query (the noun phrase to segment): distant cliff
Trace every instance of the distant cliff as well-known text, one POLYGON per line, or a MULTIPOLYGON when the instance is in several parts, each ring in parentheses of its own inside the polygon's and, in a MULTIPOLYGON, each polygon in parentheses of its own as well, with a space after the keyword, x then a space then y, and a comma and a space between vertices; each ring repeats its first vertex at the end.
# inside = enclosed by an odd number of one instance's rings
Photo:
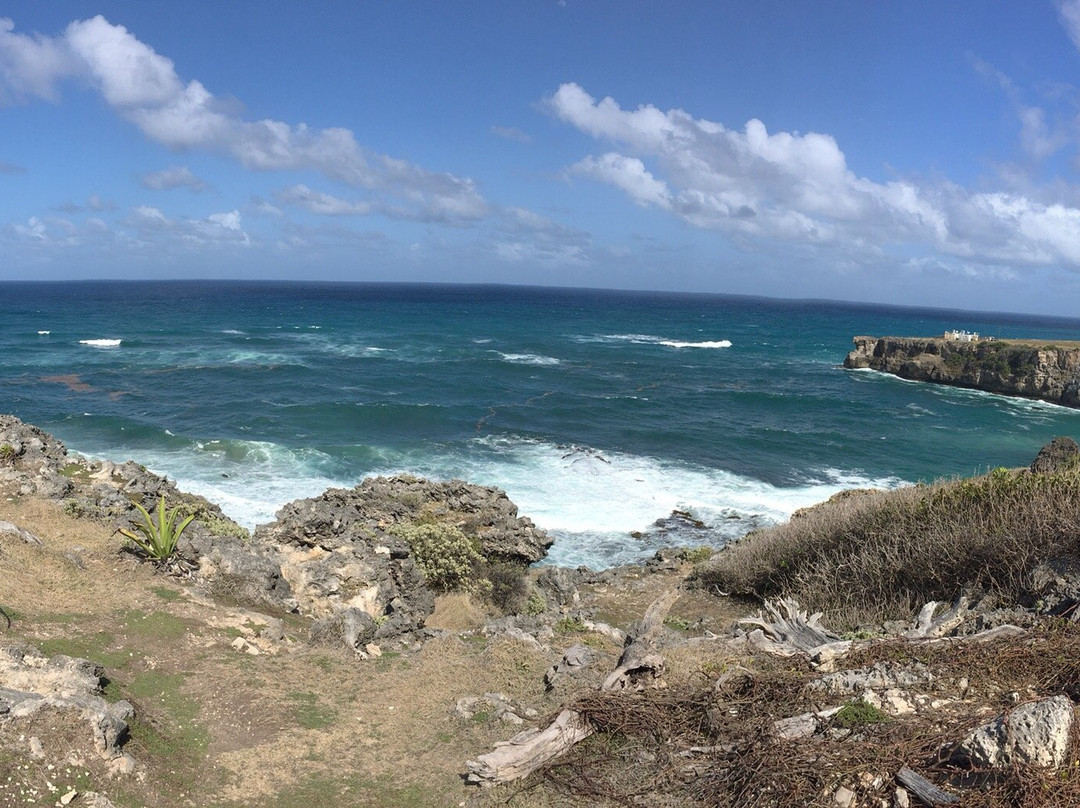
POLYGON ((854 338, 855 349, 845 358, 844 367, 852 369, 868 368, 893 374, 905 379, 943 384, 1041 400, 1072 407, 1080 407, 1080 344, 1073 343, 1063 346, 1028 340, 987 340, 968 342, 938 338, 911 338, 858 336, 854 338))

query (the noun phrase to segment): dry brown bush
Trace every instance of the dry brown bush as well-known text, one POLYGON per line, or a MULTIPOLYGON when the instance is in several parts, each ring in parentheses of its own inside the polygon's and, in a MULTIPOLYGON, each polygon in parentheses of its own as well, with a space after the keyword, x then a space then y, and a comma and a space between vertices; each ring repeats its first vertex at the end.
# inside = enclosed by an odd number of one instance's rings
POLYGON ((805 606, 826 611, 833 625, 850 626, 893 618, 906 618, 928 600, 953 600, 968 586, 994 593, 1010 603, 1022 599, 1030 571, 1048 557, 1080 557, 1080 472, 1074 470, 1045 474, 998 469, 984 476, 838 498, 799 514, 786 524, 753 533, 718 555, 698 576, 699 582, 736 595, 760 598, 790 596, 805 606))

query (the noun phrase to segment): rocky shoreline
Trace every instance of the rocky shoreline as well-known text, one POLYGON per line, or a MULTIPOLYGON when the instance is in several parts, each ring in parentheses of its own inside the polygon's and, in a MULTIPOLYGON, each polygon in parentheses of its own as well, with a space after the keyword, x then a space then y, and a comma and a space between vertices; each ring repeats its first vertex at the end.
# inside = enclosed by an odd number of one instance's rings
MULTIPOLYGON (((0 420, 0 803, 93 806, 383 806, 608 805, 855 806, 1065 804, 1080 787, 1074 699, 1080 692, 1080 626, 1059 617, 1080 605, 1080 564, 1052 559, 1034 606, 998 602, 983 593, 959 592, 953 604, 930 604, 909 618, 838 635, 823 618, 785 600, 737 601, 703 582, 718 556, 705 548, 665 550, 646 563, 603 571, 537 566, 551 541, 496 488, 407 477, 377 478, 288 504, 251 535, 208 502, 133 463, 92 462, 69 454, 56 438, 9 415, 0 420), (197 517, 181 541, 179 561, 154 566, 132 552, 115 530, 159 498, 197 517), (1044 801, 994 802, 997 783, 1016 784, 1018 772, 1048 795, 1044 801)), ((1053 475, 1077 466, 1080 447, 1059 440, 1025 474, 1053 475)), ((817 508, 849 507, 854 497, 839 497, 817 508)))
POLYGON ((1069 407, 1080 407, 1080 346, 1064 346, 1024 340, 985 340, 966 342, 953 339, 857 336, 853 340, 855 348, 845 358, 843 366, 849 369, 870 369, 892 374, 908 380, 928 382, 1040 400, 1069 407))

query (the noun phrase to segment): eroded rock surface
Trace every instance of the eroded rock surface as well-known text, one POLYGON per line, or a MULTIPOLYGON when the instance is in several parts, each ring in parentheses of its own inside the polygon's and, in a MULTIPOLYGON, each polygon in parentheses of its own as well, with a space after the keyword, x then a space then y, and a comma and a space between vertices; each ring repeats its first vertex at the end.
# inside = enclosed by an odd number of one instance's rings
POLYGON ((1044 768, 1057 767, 1064 764, 1068 750, 1070 733, 1074 719, 1074 706, 1067 696, 1060 695, 1021 705, 973 731, 956 746, 952 755, 954 761, 982 769, 1004 767, 1016 764, 1024 764, 1044 768))
POLYGON ((27 717, 44 708, 76 711, 89 723, 95 747, 104 758, 119 758, 128 730, 127 720, 135 714, 131 703, 122 700, 110 705, 101 696, 101 678, 104 672, 101 666, 87 660, 60 655, 49 658, 27 645, 0 646, 0 724, 6 719, 27 717))
POLYGON ((1080 348, 1041 344, 1025 341, 991 340, 967 342, 937 338, 912 338, 859 336, 854 338, 855 349, 844 359, 844 367, 851 369, 875 369, 911 380, 931 382, 1047 401, 1073 407, 1080 407, 1080 348))

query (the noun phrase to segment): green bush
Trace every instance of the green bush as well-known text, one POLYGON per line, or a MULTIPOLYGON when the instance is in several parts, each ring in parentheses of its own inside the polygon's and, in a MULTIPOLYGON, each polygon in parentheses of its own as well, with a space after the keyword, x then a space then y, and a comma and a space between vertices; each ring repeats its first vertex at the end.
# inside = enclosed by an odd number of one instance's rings
POLYGON ((752 533, 699 570, 698 582, 733 594, 761 598, 784 596, 795 598, 804 608, 827 611, 837 628, 908 617, 928 600, 954 600, 968 585, 992 592, 1011 603, 1022 600, 1030 571, 1048 557, 1080 557, 1080 470, 1040 474, 997 469, 985 476, 841 497, 802 512, 783 525, 752 533))
POLYGON ((0 465, 13 465, 16 458, 16 452, 13 446, 7 443, 0 445, 0 465))
POLYGON ((404 540, 409 546, 415 561, 432 589, 439 592, 460 591, 474 591, 481 580, 479 569, 484 560, 480 553, 478 539, 467 537, 459 528, 441 523, 415 524, 407 523, 393 526, 390 532, 404 540))
POLYGON ((848 702, 837 712, 833 718, 834 723, 845 729, 853 729, 870 724, 884 723, 890 720, 889 715, 860 698, 848 702))

